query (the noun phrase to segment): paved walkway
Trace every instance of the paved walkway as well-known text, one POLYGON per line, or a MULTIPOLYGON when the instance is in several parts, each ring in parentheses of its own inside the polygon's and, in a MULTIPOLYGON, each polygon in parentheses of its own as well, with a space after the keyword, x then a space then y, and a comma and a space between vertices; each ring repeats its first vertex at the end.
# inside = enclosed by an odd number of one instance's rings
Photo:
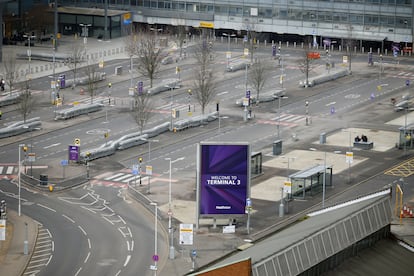
MULTIPOLYGON (((350 128, 328 134, 326 138, 326 144, 321 145, 317 136, 313 141, 304 142, 298 147, 288 148, 282 156, 273 156, 269 154, 272 149, 266 149, 263 165, 265 169, 265 174, 253 180, 251 192, 254 208, 252 215, 252 235, 247 235, 244 225, 237 224, 237 230, 235 234, 222 234, 222 226, 228 221, 219 221, 220 226, 215 229, 204 224, 196 231, 194 246, 188 247, 176 247, 177 252, 174 260, 167 260, 165 267, 161 268, 158 275, 182 275, 190 271, 193 265, 190 258, 191 249, 196 249, 198 254, 194 264, 197 267, 205 264, 233 250, 238 246, 244 243, 243 239, 258 237, 260 231, 272 224, 280 223, 307 209, 320 203, 320 198, 317 196, 307 202, 295 201, 291 204, 289 213, 283 218, 279 218, 277 210, 281 196, 280 191, 286 177, 288 162, 290 170, 300 170, 316 164, 322 164, 326 159, 326 164, 333 166, 338 182, 345 179, 348 165, 345 161, 344 153, 354 136, 364 134, 374 142, 374 148, 368 153, 356 154, 351 167, 356 167, 371 159, 380 158, 392 158, 393 151, 398 136, 397 132, 372 129, 350 128), (334 148, 341 149, 340 152, 334 148)), ((8 245, 8 250, 0 267, 0 275, 20 275, 28 261, 36 238, 36 223, 24 216, 20 217, 11 211, 9 217, 9 224, 13 225, 13 229, 11 241, 8 245), (23 247, 25 238, 24 225, 27 221, 29 230, 28 241, 30 251, 28 255, 23 255, 23 247)), ((122 48, 123 43, 121 39, 105 42, 89 39, 88 44, 88 49, 101 49, 93 54, 107 53, 107 59, 128 58, 122 48)), ((175 222, 195 223, 195 202, 190 200, 175 200, 172 205, 175 222)), ((32 78, 43 76, 52 74, 50 66, 45 67, 47 62, 32 61, 31 67, 33 71, 32 78)), ((404 224, 392 227, 395 232, 414 243, 412 223, 407 223, 405 219, 404 224)), ((331 203, 334 192, 347 192, 346 186, 341 186, 327 191, 327 203, 331 203)), ((155 194, 152 199, 159 202, 160 211, 167 212, 167 203, 164 198, 158 198, 155 194)), ((369 181, 369 185, 377 186, 381 184, 386 185, 381 174, 369 181)), ((70 40, 64 39, 59 49, 62 53, 70 48, 70 40)), ((67 70, 66 66, 58 65, 56 73, 67 70)), ((398 124, 403 119, 403 113, 399 121, 387 123, 398 124)), ((354 171, 356 179, 359 172, 354 171)), ((7 45, 4 50, 8 52, 7 45)), ((22 62, 22 67, 27 63, 22 62)), ((3 248, 6 243, 1 243, 3 248)))

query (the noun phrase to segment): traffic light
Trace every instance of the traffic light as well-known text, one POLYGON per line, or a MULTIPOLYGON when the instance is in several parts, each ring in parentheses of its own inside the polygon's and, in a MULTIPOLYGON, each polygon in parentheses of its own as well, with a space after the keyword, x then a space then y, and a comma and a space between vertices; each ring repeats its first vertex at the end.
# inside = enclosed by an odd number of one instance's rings
POLYGON ((142 156, 141 158, 140 156, 138 160, 140 164, 141 164, 143 160, 142 156))
POLYGON ((192 95, 192 90, 190 89, 188 89, 188 94, 191 95, 192 95))
POLYGON ((28 151, 28 148, 25 144, 22 148, 23 151, 26 152, 28 151))
POLYGON ((107 132, 104 133, 104 138, 108 138, 109 137, 109 133, 107 132))
POLYGON ((108 88, 111 88, 112 87, 112 83, 108 83, 108 88))

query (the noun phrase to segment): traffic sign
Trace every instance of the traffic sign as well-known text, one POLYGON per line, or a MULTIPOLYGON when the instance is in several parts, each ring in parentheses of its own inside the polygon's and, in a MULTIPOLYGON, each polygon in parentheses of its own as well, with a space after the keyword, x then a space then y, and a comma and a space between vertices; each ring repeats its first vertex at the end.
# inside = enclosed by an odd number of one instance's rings
POLYGON ((28 154, 28 162, 35 162, 35 160, 36 154, 33 152, 29 153, 28 154))
POLYGON ((250 207, 251 206, 252 206, 251 200, 252 199, 248 198, 246 200, 246 206, 250 207))
POLYGON ((246 92, 246 98, 250 98, 251 92, 252 91, 248 90, 246 92))
POLYGON ((353 163, 353 152, 346 152, 346 163, 350 164, 353 163))
POLYGON ((193 228, 194 228, 193 224, 180 224, 179 231, 179 244, 182 245, 193 245, 193 237, 194 233, 193 228))
POLYGON ((66 159, 60 161, 61 166, 65 166, 68 165, 68 160, 66 159))
POLYGON ((159 255, 156 255, 156 254, 152 256, 153 261, 159 261, 159 255))
POLYGON ((291 181, 285 181, 284 184, 284 192, 289 194, 291 193, 291 189, 292 185, 291 181))
POLYGON ((152 165, 146 165, 146 174, 148 175, 152 175, 152 168, 153 170, 152 165))

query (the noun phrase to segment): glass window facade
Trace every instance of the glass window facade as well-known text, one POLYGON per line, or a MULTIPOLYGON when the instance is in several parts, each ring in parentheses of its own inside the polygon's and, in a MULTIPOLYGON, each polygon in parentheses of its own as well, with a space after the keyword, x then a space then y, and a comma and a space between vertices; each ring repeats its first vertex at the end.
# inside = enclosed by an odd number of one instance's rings
MULTIPOLYGON (((407 35, 406 29, 412 30, 413 4, 413 0, 298 0, 226 0, 182 0, 178 1, 174 0, 111 0, 111 9, 124 9, 129 7, 131 11, 140 10, 140 14, 145 17, 146 11, 153 16, 153 10, 160 10, 176 12, 182 12, 191 14, 197 13, 220 17, 220 22, 223 22, 223 17, 228 16, 231 22, 243 22, 243 18, 251 17, 268 20, 259 20, 260 24, 264 24, 260 29, 271 29, 277 32, 280 25, 280 20, 291 21, 297 21, 314 25, 320 23, 329 23, 333 25, 342 24, 357 24, 366 27, 382 27, 386 30, 393 29, 393 33, 403 33, 407 35), (241 20, 234 19, 237 17, 241 18, 241 20)), ((96 3, 99 7, 103 7, 103 0, 62 0, 60 5, 90 6, 96 3)), ((323 29, 318 33, 324 33, 323 29)), ((301 33, 306 32, 302 29, 301 33)), ((194 15, 188 17, 194 18, 194 15)))

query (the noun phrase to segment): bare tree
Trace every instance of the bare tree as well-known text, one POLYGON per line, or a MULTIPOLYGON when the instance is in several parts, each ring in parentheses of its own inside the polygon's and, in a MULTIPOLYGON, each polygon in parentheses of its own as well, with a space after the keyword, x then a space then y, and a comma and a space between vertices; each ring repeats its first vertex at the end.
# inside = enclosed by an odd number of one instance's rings
POLYGON ((34 108, 35 104, 35 100, 32 95, 30 90, 29 81, 30 80, 26 80, 23 85, 22 92, 20 92, 18 104, 18 108, 23 118, 24 123, 26 123, 27 118, 34 108))
POLYGON ((179 56, 182 57, 183 50, 183 46, 185 42, 186 36, 186 27, 182 25, 177 25, 175 29, 175 33, 177 45, 180 51, 179 56))
POLYGON ((149 93, 136 93, 134 97, 134 106, 132 115, 139 128, 141 134, 146 124, 150 118, 153 114, 151 111, 154 109, 154 106, 149 93))
POLYGON ((3 65, 5 73, 5 81, 9 88, 10 93, 11 92, 18 78, 18 67, 16 61, 16 56, 14 52, 11 53, 11 54, 4 57, 3 60, 3 65))
POLYGON ((247 36, 249 47, 249 52, 251 63, 253 63, 254 58, 254 54, 257 47, 257 37, 256 26, 254 22, 250 22, 245 24, 245 27, 247 31, 247 36))
POLYGON ((308 37, 306 38, 305 39, 304 46, 302 54, 302 58, 301 58, 298 63, 300 71, 305 74, 305 85, 303 86, 308 87, 309 85, 309 74, 314 68, 314 58, 312 54, 312 50, 311 43, 312 39, 308 37))
POLYGON ((346 47, 346 51, 348 60, 348 68, 349 74, 352 74, 352 64, 353 50, 355 47, 357 43, 356 40, 352 39, 352 32, 353 28, 350 24, 348 27, 348 39, 347 37, 344 41, 344 46, 346 47))
POLYGON ((157 42, 155 34, 151 33, 140 33, 138 43, 136 50, 137 62, 137 69, 144 77, 148 77, 150 81, 150 87, 153 87, 153 82, 159 70, 162 58, 162 49, 159 47, 157 47, 157 42))
POLYGON ((192 90, 197 102, 200 104, 203 115, 204 114, 206 106, 213 100, 216 94, 215 87, 216 89, 212 59, 212 48, 208 46, 209 44, 206 39, 203 39, 202 42, 196 45, 194 54, 196 61, 196 63, 193 69, 194 75, 193 89, 192 90))
POLYGON ((267 74, 269 70, 268 66, 263 62, 259 59, 251 66, 249 73, 249 81, 251 85, 256 92, 256 105, 260 104, 259 103, 259 98, 260 92, 263 88, 267 79, 268 79, 269 75, 267 74))
POLYGON ((97 82, 100 80, 101 72, 97 72, 98 67, 96 63, 92 61, 92 62, 87 65, 84 70, 85 70, 85 74, 87 78, 87 89, 91 100, 91 104, 93 103, 93 99, 96 95, 97 86, 97 82))
POLYGON ((76 85, 76 80, 77 72, 79 68, 85 54, 85 48, 83 44, 76 37, 75 39, 72 43, 70 48, 71 50, 68 58, 65 62, 66 66, 68 66, 73 73, 73 82, 72 87, 73 89, 76 85))

